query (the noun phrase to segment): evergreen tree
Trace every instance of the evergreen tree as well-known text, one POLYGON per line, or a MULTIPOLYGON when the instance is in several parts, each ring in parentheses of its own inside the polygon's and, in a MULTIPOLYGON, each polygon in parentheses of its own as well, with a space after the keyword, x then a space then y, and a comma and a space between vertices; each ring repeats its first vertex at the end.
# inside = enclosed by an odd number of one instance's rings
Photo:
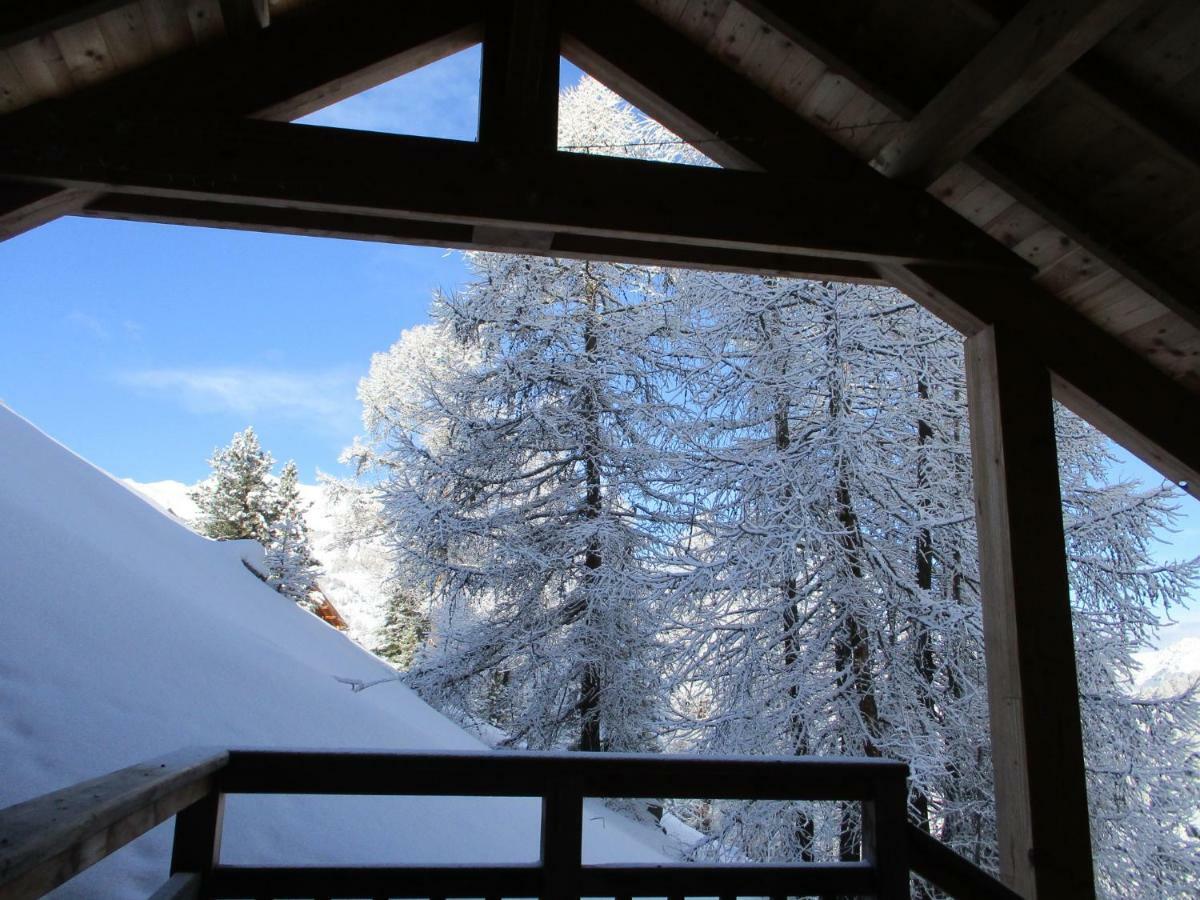
POLYGON ((286 596, 305 606, 312 607, 312 595, 318 588, 317 579, 320 573, 319 563, 313 558, 307 526, 303 517, 308 505, 301 501, 298 486, 298 472, 294 461, 289 461, 284 467, 275 488, 270 511, 269 538, 266 549, 267 583, 286 596))
POLYGON ((235 435, 228 446, 215 450, 209 461, 213 473, 190 494, 199 509, 198 527, 203 534, 218 540, 254 539, 265 545, 270 541, 272 523, 278 515, 278 503, 275 490, 270 480, 270 472, 275 459, 261 447, 252 426, 235 435))
POLYGON ((373 649, 375 653, 401 670, 410 669, 419 649, 429 635, 430 622, 420 603, 410 589, 394 584, 386 605, 383 624, 380 634, 380 643, 373 649))

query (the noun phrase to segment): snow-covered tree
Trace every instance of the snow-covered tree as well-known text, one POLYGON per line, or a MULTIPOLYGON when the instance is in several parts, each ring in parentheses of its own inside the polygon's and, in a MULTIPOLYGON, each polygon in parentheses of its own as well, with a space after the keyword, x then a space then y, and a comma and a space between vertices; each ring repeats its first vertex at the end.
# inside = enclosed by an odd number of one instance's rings
POLYGON ((270 541, 270 527, 277 514, 277 498, 270 474, 274 461, 273 456, 261 447, 253 427, 234 435, 228 446, 215 450, 209 462, 213 473, 190 494, 200 510, 197 526, 203 534, 218 540, 254 539, 265 545, 270 541))
MULTIPOLYGON (((353 450, 397 562, 397 580, 429 605, 428 633, 408 679, 451 715, 499 726, 521 745, 897 757, 912 767, 910 813, 914 821, 976 863, 994 869, 996 836, 963 356, 960 337, 895 290, 742 275, 676 272, 617 265, 473 254, 471 284, 434 302, 434 326, 411 332, 374 363, 361 388, 367 437, 353 450)), ((1159 610, 1183 602, 1196 585, 1197 563, 1161 565, 1150 556, 1153 535, 1172 521, 1170 492, 1105 482, 1105 447, 1096 433, 1063 411, 1058 434, 1098 881, 1107 896, 1172 897, 1193 893, 1200 871, 1195 731, 1193 695, 1145 700, 1131 695, 1133 656, 1153 634, 1159 610)), ((674 809, 708 836, 697 855, 735 860, 846 858, 857 855, 860 824, 852 805, 699 803, 674 809)), ((559 142, 566 149, 704 162, 591 81, 565 96, 559 142)))
POLYGON ((298 485, 298 471, 294 462, 290 461, 284 466, 278 481, 274 486, 266 552, 267 582, 282 594, 305 606, 312 606, 312 594, 318 590, 319 562, 313 558, 308 530, 304 517, 308 505, 301 500, 298 485))

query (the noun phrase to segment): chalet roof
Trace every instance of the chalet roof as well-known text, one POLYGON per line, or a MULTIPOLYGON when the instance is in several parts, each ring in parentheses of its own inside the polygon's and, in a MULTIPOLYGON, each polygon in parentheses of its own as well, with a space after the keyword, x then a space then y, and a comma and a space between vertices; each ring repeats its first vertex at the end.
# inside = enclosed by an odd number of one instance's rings
MULTIPOLYGON (((662 175, 616 162, 557 160, 515 177, 510 193, 443 209, 441 198, 457 191, 483 191, 513 160, 428 142, 294 134, 240 119, 286 121, 471 45, 502 3, 354 0, 17 0, 0 8, 0 145, 0 239, 70 213, 400 241, 641 259, 896 283, 965 332, 999 321, 1020 333, 1055 374, 1058 397, 1196 494, 1200 465, 1194 415, 1200 377, 1200 5, 1190 0, 860 0, 818 3, 754 0, 566 0, 556 6, 562 53, 727 166, 773 175, 662 175), (303 179, 303 172, 352 158, 379 163, 389 156, 430 170, 417 186, 347 185, 335 203, 303 179), (130 122, 170 115, 196 121, 206 147, 189 154, 178 134, 148 141, 130 122), (630 212, 638 227, 621 226, 604 197, 615 183, 642 186, 661 199, 630 212), (248 146, 288 161, 273 188, 258 185, 248 146), (737 235, 706 221, 716 203, 739 222, 737 235), (116 133, 103 153, 73 134, 116 133), (562 188, 561 207, 544 210, 545 185, 562 188), (239 120, 215 138, 208 122, 217 114, 239 120), (538 203, 539 229, 516 206, 538 203), (171 171, 143 178, 137 159, 171 171)), ((515 44, 494 90, 508 110, 536 118, 538 74, 521 69, 522 45, 515 44), (504 77, 533 89, 505 96, 504 77)))

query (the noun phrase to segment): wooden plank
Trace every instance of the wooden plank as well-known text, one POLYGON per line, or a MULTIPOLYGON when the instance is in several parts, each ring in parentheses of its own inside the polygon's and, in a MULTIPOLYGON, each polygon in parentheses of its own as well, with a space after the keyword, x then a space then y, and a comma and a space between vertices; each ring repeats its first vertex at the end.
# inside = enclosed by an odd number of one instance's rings
POLYGON ((1029 359, 1022 338, 994 325, 970 337, 966 345, 970 428, 980 554, 981 586, 1001 878, 1027 900, 1065 897, 1092 898, 1095 894, 1078 693, 1050 376, 1036 359, 1029 359))
POLYGON ((87 20, 56 31, 53 36, 60 50, 75 88, 83 88, 111 76, 116 70, 98 20, 87 20))
POLYGON ((524 148, 536 151, 552 151, 557 147, 559 74, 559 34, 555 4, 548 0, 496 0, 487 4, 482 55, 479 124, 479 142, 499 147, 524 148))
POLYGON ((0 116, 33 101, 33 92, 28 85, 7 50, 0 49, 0 116))
POLYGON ((155 125, 128 123, 121 129, 55 136, 55 154, 46 154, 39 140, 9 140, 0 144, 0 176, 16 180, 51 180, 66 188, 269 206, 283 205, 337 213, 383 215, 533 231, 561 232, 772 252, 886 261, 927 261, 978 268, 1020 268, 1012 255, 980 234, 958 234, 934 221, 897 230, 889 222, 915 223, 930 200, 924 194, 878 196, 872 184, 831 184, 827 178, 795 175, 786 177, 569 153, 511 155, 472 143, 250 120, 193 120, 155 125), (802 207, 826 210, 819 219, 795 214, 802 207))
POLYGON ((713 757, 567 752, 505 751, 428 754, 397 751, 273 751, 233 749, 219 786, 225 793, 396 794, 419 796, 543 796, 551 783, 572 784, 585 797, 703 797, 717 799, 865 799, 873 796, 878 784, 904 777, 905 764, 885 759, 735 756, 713 757))
POLYGON ((182 0, 189 26, 197 44, 202 44, 219 37, 224 34, 224 26, 221 13, 220 0, 182 0))
POLYGON ((165 55, 178 52, 194 46, 195 40, 184 7, 177 3, 163 3, 159 0, 139 0, 151 39, 158 52, 165 55))
POLYGON ((99 17, 98 22, 115 66, 119 70, 130 69, 144 64, 156 56, 154 45, 149 33, 143 9, 139 4, 131 4, 99 17))
POLYGON ((973 900, 1023 900, 1020 896, 1001 882, 981 870, 925 832, 912 825, 906 825, 909 861, 913 871, 944 891, 952 897, 969 898, 973 900))
POLYGON ((8 0, 0 6, 0 50, 5 48, 83 21, 131 2, 133 0, 8 0))
POLYGON ((118 219, 392 243, 501 252, 543 252, 558 257, 743 272, 784 277, 826 278, 857 283, 886 283, 870 264, 850 260, 645 241, 568 234, 552 235, 550 241, 537 246, 521 239, 519 233, 494 229, 491 237, 468 225, 428 222, 390 217, 341 215, 288 208, 251 207, 234 204, 113 194, 99 197, 79 212, 83 215, 118 219))
POLYGON ((223 751, 188 750, 121 770, 0 810, 0 896, 8 900, 43 895, 211 791, 216 773, 225 765, 229 755, 223 751))
POLYGON ((874 159, 874 166, 890 177, 907 179, 924 186, 965 156, 1146 0, 1030 0, 1001 28, 991 41, 925 106, 895 140, 874 159))

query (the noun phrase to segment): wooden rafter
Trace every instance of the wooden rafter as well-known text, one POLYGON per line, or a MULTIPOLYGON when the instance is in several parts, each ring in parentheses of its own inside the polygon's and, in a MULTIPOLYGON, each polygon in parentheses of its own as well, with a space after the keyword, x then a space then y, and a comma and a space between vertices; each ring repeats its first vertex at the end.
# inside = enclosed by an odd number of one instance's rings
MULTIPOLYGON (((386 0, 361 0, 355 4, 328 3, 310 12, 301 11, 238 42, 216 42, 166 59, 66 99, 30 107, 0 119, 0 139, 12 144, 59 126, 64 121, 105 130, 116 120, 139 116, 144 110, 171 110, 182 116, 219 113, 281 121, 297 118, 476 43, 482 35, 482 7, 478 0, 447 0, 410 9, 386 0)), ((51 205, 57 215, 79 210, 90 197, 61 194, 54 205, 42 198, 24 209, 0 204, 0 240, 45 222, 51 205)))
POLYGON ((128 4, 133 0, 6 0, 0 7, 0 50, 128 4))
MULTIPOLYGON (((1200 290, 1168 260, 1128 246, 1114 230, 1081 209, 1053 185, 986 141, 975 148, 965 161, 1094 256, 1191 323, 1200 328, 1200 290)), ((879 77, 868 54, 861 54, 843 31, 828 27, 809 4, 797 4, 773 0, 738 0, 792 41, 808 51, 902 119, 913 119, 922 101, 908 84, 886 82, 879 77)), ((1093 85, 1092 76, 1077 77, 1072 69, 1060 75, 1084 89, 1089 102, 1107 111, 1161 151, 1168 147, 1174 161, 1184 161, 1199 175, 1200 163, 1148 123, 1143 112, 1113 101, 1110 94, 1093 85)), ((954 0, 962 8, 970 11, 981 23, 996 24, 997 20, 976 0, 954 0)), ((1076 68, 1082 70, 1089 61, 1085 59, 1076 68)))
POLYGON ((534 250, 539 235, 573 234, 770 253, 824 256, 870 262, 923 262, 972 268, 1023 270, 1022 262, 977 234, 918 218, 928 198, 916 191, 908 198, 876 195, 870 184, 845 184, 803 175, 776 176, 567 153, 502 152, 480 144, 249 120, 221 119, 143 123, 124 121, 102 131, 68 132, 46 138, 0 141, 0 177, 79 190, 301 209, 338 214, 392 217, 471 225, 491 235, 497 229, 512 229, 529 236, 534 250), (796 214, 809 207, 825 210, 820 217, 796 214), (889 226, 895 220, 915 223, 903 229, 889 226))
MULTIPOLYGON (((935 267, 884 266, 881 274, 968 335, 992 324, 1014 324, 1034 359, 1041 359, 1055 375, 1055 394, 1081 415, 1194 494, 1200 497, 1200 448, 1176 411, 1194 405, 1194 394, 1032 282, 1024 272, 978 278, 935 267), (1112 360, 1099 368, 1096 359, 1112 360)), ((638 6, 625 0, 610 0, 601 7, 580 7, 564 22, 564 54, 618 92, 640 104, 683 137, 770 171, 789 171, 800 160, 813 159, 818 171, 836 169, 843 185, 858 182, 864 191, 880 181, 894 190, 926 196, 922 191, 888 180, 763 93, 750 89, 739 76, 638 6)), ((958 230, 979 235, 978 230, 943 207, 958 230)), ((910 223, 900 218, 893 225, 902 229, 910 223)), ((854 205, 845 193, 841 205, 854 205)))
POLYGON ((927 186, 967 154, 1133 12, 1146 0, 1030 0, 958 74, 878 154, 873 164, 886 175, 927 186))

